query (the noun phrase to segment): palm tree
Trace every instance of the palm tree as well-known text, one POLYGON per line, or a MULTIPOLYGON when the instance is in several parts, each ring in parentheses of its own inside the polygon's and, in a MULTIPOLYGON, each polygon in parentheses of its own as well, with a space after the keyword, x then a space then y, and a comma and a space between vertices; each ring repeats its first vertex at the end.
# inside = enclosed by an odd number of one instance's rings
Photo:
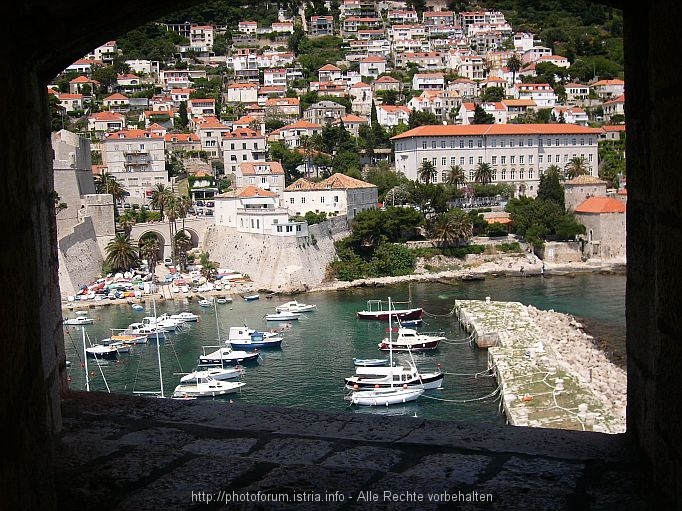
POLYGON ((521 60, 518 56, 514 54, 514 55, 510 56, 507 62, 507 68, 511 71, 513 75, 512 84, 515 84, 516 75, 521 68, 523 64, 521 60))
MULTIPOLYGON (((165 204, 167 217, 169 225, 169 231, 171 239, 174 239, 177 230, 176 221, 181 215, 182 208, 180 198, 177 196, 171 193, 167 196, 165 204)), ((171 244, 171 257, 175 258, 175 248, 174 244, 171 244)))
POLYGON ((135 218, 129 214, 125 214, 120 216, 117 223, 120 230, 122 230, 126 235, 130 235, 132 229, 136 222, 135 218))
POLYGON ((575 156, 566 164, 565 169, 565 173, 569 180, 582 175, 590 174, 590 168, 585 157, 579 156, 575 156))
POLYGON ((418 175, 419 179, 423 181, 425 184, 429 184, 436 170, 434 164, 427 160, 424 160, 418 170, 418 175))
POLYGON ((177 232, 174 239, 176 253, 178 256, 180 263, 180 267, 182 271, 186 271, 187 265, 187 253, 193 246, 192 240, 186 231, 182 230, 177 232))
POLYGON ((149 233, 141 238, 139 250, 141 257, 147 260, 148 267, 152 274, 154 274, 156 265, 159 259, 159 255, 160 245, 158 237, 154 233, 149 233))
POLYGON ((447 177, 447 184, 460 188, 466 184, 466 178, 464 169, 459 165, 451 165, 447 177))
POLYGON ((172 196, 172 190, 164 184, 156 184, 152 190, 151 201, 150 203, 152 208, 159 209, 160 213, 161 220, 165 219, 164 218, 164 210, 168 201, 170 196, 172 196))
POLYGON ((545 174, 549 174, 554 173, 560 178, 558 179, 562 179, 564 178, 564 174, 561 168, 557 165, 553 164, 548 167, 544 172, 545 174))
POLYGON ((436 216, 432 222, 430 228, 430 235, 435 239, 439 240, 442 246, 451 246, 461 239, 467 240, 471 237, 473 230, 472 222, 466 213, 458 209, 454 209, 445 213, 441 213, 436 216))
POLYGON ((493 170, 489 163, 482 162, 478 164, 475 175, 475 182, 485 185, 492 183, 492 178, 493 170))
POLYGON ((136 243, 130 239, 129 235, 119 233, 108 243, 105 249, 106 254, 105 263, 113 270, 119 270, 126 271, 138 265, 139 264, 138 251, 136 243))
POLYGON ((180 218, 182 218, 182 225, 183 231, 185 226, 185 219, 189 211, 192 207, 192 201, 190 197, 186 196, 181 196, 178 200, 178 209, 180 218))
POLYGON ((115 203, 120 203, 124 201, 128 193, 122 186, 114 176, 107 172, 104 172, 94 177, 95 189, 98 194, 110 194, 113 196, 115 203))

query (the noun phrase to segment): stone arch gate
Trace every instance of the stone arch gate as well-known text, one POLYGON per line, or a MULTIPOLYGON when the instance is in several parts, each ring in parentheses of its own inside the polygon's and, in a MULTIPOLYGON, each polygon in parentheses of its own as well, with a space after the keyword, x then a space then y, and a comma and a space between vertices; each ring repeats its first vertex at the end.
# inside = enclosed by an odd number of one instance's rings
MULTIPOLYGON (((169 222, 164 221, 135 224, 131 230, 130 237, 139 244, 142 237, 147 234, 152 233, 159 239, 159 261, 168 256, 172 253, 171 246, 172 241, 171 238, 169 222)), ((192 248, 200 248, 206 231, 209 226, 213 225, 213 221, 200 218, 187 218, 176 221, 177 232, 185 231, 192 241, 192 248)))

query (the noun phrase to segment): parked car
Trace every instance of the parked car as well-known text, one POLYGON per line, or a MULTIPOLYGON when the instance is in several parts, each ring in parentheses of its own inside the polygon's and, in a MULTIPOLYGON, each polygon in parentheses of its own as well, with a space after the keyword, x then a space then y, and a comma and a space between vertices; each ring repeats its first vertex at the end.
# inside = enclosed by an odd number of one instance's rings
POLYGON ((168 267, 173 265, 173 261, 172 258, 168 257, 164 258, 164 262, 163 260, 165 266, 168 267))

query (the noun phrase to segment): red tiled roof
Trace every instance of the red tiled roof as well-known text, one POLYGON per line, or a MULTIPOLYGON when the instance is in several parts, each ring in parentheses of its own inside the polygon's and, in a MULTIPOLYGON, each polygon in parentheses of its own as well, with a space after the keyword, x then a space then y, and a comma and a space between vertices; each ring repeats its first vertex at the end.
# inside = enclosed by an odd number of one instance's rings
POLYGON ((494 124, 490 125, 423 125, 391 138, 391 140, 402 139, 416 137, 451 136, 458 136, 507 135, 526 135, 537 134, 541 135, 554 134, 573 134, 596 135, 601 134, 601 129, 592 128, 570 124, 494 124))
POLYGON ((625 213, 626 209, 626 204, 619 200, 608 197, 590 197, 577 206, 574 213, 625 213))

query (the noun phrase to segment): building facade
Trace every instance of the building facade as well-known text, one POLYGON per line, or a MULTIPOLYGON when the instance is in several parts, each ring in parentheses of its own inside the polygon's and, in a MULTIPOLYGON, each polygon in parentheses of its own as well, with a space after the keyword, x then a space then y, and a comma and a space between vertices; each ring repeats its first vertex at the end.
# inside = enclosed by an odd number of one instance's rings
POLYGON ((451 166, 459 165, 464 169, 467 180, 473 183, 479 164, 485 163, 491 166, 493 184, 504 183, 516 186, 517 195, 536 196, 541 172, 553 164, 563 169, 573 157, 583 157, 590 168, 590 175, 597 175, 598 163, 598 140, 602 130, 575 125, 561 124, 490 124, 492 125, 445 126, 433 125, 417 127, 393 138, 396 171, 401 172, 410 179, 417 180, 423 162, 429 161, 435 168, 432 183, 443 183, 451 166))

